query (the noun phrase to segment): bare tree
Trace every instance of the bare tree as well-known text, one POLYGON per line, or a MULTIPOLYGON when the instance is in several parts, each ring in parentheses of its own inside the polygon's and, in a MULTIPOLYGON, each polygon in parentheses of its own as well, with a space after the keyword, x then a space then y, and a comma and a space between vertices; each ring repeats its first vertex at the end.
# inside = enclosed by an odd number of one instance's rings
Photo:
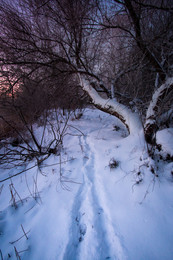
POLYGON ((3 76, 6 69, 10 74, 18 70, 17 81, 22 80, 24 86, 29 89, 29 82, 39 83, 45 90, 51 89, 50 93, 54 93, 59 90, 59 93, 65 93, 73 86, 77 89, 81 88, 89 96, 92 103, 98 108, 119 118, 125 125, 131 134, 140 134, 144 141, 152 143, 154 135, 159 126, 159 120, 155 120, 161 113, 161 106, 171 112, 171 101, 169 106, 165 107, 164 103, 167 99, 171 100, 173 82, 172 75, 172 13, 173 5, 172 1, 163 1, 137 0, 91 1, 77 0, 73 1, 69 0, 38 1, 34 0, 18 1, 16 9, 12 3, 8 4, 2 1, 0 8, 0 15, 2 30, 0 38, 1 54, 0 62, 3 76), (140 115, 130 107, 130 99, 140 99, 140 115), (146 115, 144 122, 140 116, 146 113, 146 105, 149 105, 146 115), (147 94, 149 89, 153 92, 153 96, 147 94))

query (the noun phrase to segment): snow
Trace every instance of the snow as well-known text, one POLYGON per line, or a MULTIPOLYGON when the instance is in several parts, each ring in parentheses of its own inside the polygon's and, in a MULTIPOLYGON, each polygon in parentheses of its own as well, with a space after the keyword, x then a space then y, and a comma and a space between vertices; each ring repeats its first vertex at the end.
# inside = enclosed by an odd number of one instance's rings
POLYGON ((173 128, 169 128, 161 130, 156 133, 156 140, 157 144, 160 144, 161 145, 161 149, 162 151, 165 155, 169 154, 169 155, 173 156, 173 128))
POLYGON ((161 96, 165 89, 169 89, 169 88, 173 83, 173 78, 171 77, 172 78, 167 78, 166 82, 159 87, 155 92, 152 97, 152 101, 151 101, 147 111, 146 118, 147 119, 145 123, 146 127, 149 124, 155 123, 156 118, 154 117, 156 117, 156 113, 157 103, 159 99, 160 95, 161 96))
MULTIPOLYGON (((2 259, 19 259, 15 254, 19 254, 20 259, 28 260, 78 260, 101 260, 105 259, 134 260, 172 260, 173 252, 173 227, 172 223, 173 209, 173 201, 172 197, 173 183, 171 172, 173 168, 173 163, 159 162, 157 171, 158 177, 151 173, 150 168, 152 162, 148 157, 144 143, 140 135, 129 135, 121 122, 114 117, 94 109, 86 109, 83 116, 78 120, 73 119, 68 123, 72 126, 68 130, 69 134, 65 135, 61 157, 53 155, 44 161, 40 169, 34 167, 26 172, 0 184, 0 247, 2 259), (16 202, 16 208, 11 200, 10 186, 14 193, 16 202), (109 166, 113 159, 118 163, 115 168, 109 166), (83 133, 82 135, 77 129, 83 133)), ((8 170, 1 169, 0 180, 21 171, 25 167, 19 167, 8 170)), ((161 131, 157 136, 160 142, 164 143, 168 135, 169 139, 173 133, 170 129, 161 131)), ((26 165, 27 169, 35 165, 35 160, 26 165)), ((38 134, 41 132, 39 127, 38 134)))

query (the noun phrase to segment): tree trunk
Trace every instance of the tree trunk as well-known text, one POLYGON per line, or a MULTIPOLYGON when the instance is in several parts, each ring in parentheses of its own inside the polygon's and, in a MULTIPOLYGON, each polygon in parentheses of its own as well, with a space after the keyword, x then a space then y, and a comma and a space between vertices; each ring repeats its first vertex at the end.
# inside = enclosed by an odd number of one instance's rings
POLYGON ((159 109, 159 108, 164 100, 164 99, 173 89, 173 77, 169 78, 168 78, 165 83, 160 86, 154 93, 151 101, 146 114, 146 119, 144 128, 145 130, 145 136, 146 140, 148 143, 152 143, 153 142, 153 138, 155 134, 158 129, 157 121, 156 120, 158 115, 159 109))
POLYGON ((99 109, 105 112, 115 116, 121 120, 128 130, 130 135, 143 134, 144 134, 142 122, 138 114, 133 112, 126 106, 116 101, 116 99, 106 99, 102 98, 94 88, 90 85, 88 81, 86 81, 79 73, 78 75, 82 89, 86 92, 91 99, 93 105, 99 109))
POLYGON ((140 144, 143 148, 143 152, 148 155, 148 147, 147 143, 152 143, 154 136, 158 128, 156 121, 157 113, 160 106, 164 99, 173 89, 173 78, 168 78, 165 83, 158 88, 154 93, 151 101, 147 111, 145 124, 143 128, 142 120, 138 114, 133 112, 126 106, 117 102, 116 99, 106 99, 102 98, 96 90, 92 87, 90 83, 86 80, 79 74, 78 75, 82 89, 86 92, 91 99, 93 105, 99 109, 105 112, 115 116, 121 120, 128 130, 130 135, 132 135, 136 138, 138 138, 140 144))

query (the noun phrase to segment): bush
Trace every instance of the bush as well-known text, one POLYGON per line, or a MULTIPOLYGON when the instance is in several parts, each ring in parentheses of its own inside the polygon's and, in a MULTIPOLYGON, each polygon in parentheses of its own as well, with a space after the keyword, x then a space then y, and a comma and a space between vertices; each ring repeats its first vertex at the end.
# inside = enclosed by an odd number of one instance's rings
POLYGON ((116 169, 119 165, 119 161, 118 161, 113 158, 112 157, 109 163, 110 170, 111 169, 116 169))

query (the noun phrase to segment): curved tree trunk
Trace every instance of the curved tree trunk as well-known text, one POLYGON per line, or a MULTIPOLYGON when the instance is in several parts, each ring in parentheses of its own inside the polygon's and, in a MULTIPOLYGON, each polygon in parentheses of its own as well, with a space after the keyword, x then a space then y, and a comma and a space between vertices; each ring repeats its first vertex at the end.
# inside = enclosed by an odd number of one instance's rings
POLYGON ((116 99, 106 99, 102 98, 94 88, 90 85, 88 81, 85 80, 82 76, 78 74, 78 75, 82 89, 86 92, 91 99, 93 105, 99 109, 105 112, 115 116, 121 120, 128 130, 130 135, 131 133, 132 135, 139 134, 144 134, 142 122, 138 114, 133 112, 126 106, 117 102, 116 99))
POLYGON ((151 143, 153 142, 153 138, 158 128, 156 121, 158 115, 158 111, 160 106, 164 99, 173 89, 173 78, 168 78, 165 83, 160 86, 154 93, 151 101, 147 111, 145 123, 144 128, 142 122, 142 121, 138 114, 133 112, 126 106, 116 101, 116 99, 102 98, 96 90, 92 87, 90 83, 86 80, 79 74, 78 75, 82 89, 86 92, 91 99, 93 105, 99 109, 105 112, 115 116, 121 120, 128 130, 130 135, 136 135, 140 136, 141 140, 144 142, 151 143))

